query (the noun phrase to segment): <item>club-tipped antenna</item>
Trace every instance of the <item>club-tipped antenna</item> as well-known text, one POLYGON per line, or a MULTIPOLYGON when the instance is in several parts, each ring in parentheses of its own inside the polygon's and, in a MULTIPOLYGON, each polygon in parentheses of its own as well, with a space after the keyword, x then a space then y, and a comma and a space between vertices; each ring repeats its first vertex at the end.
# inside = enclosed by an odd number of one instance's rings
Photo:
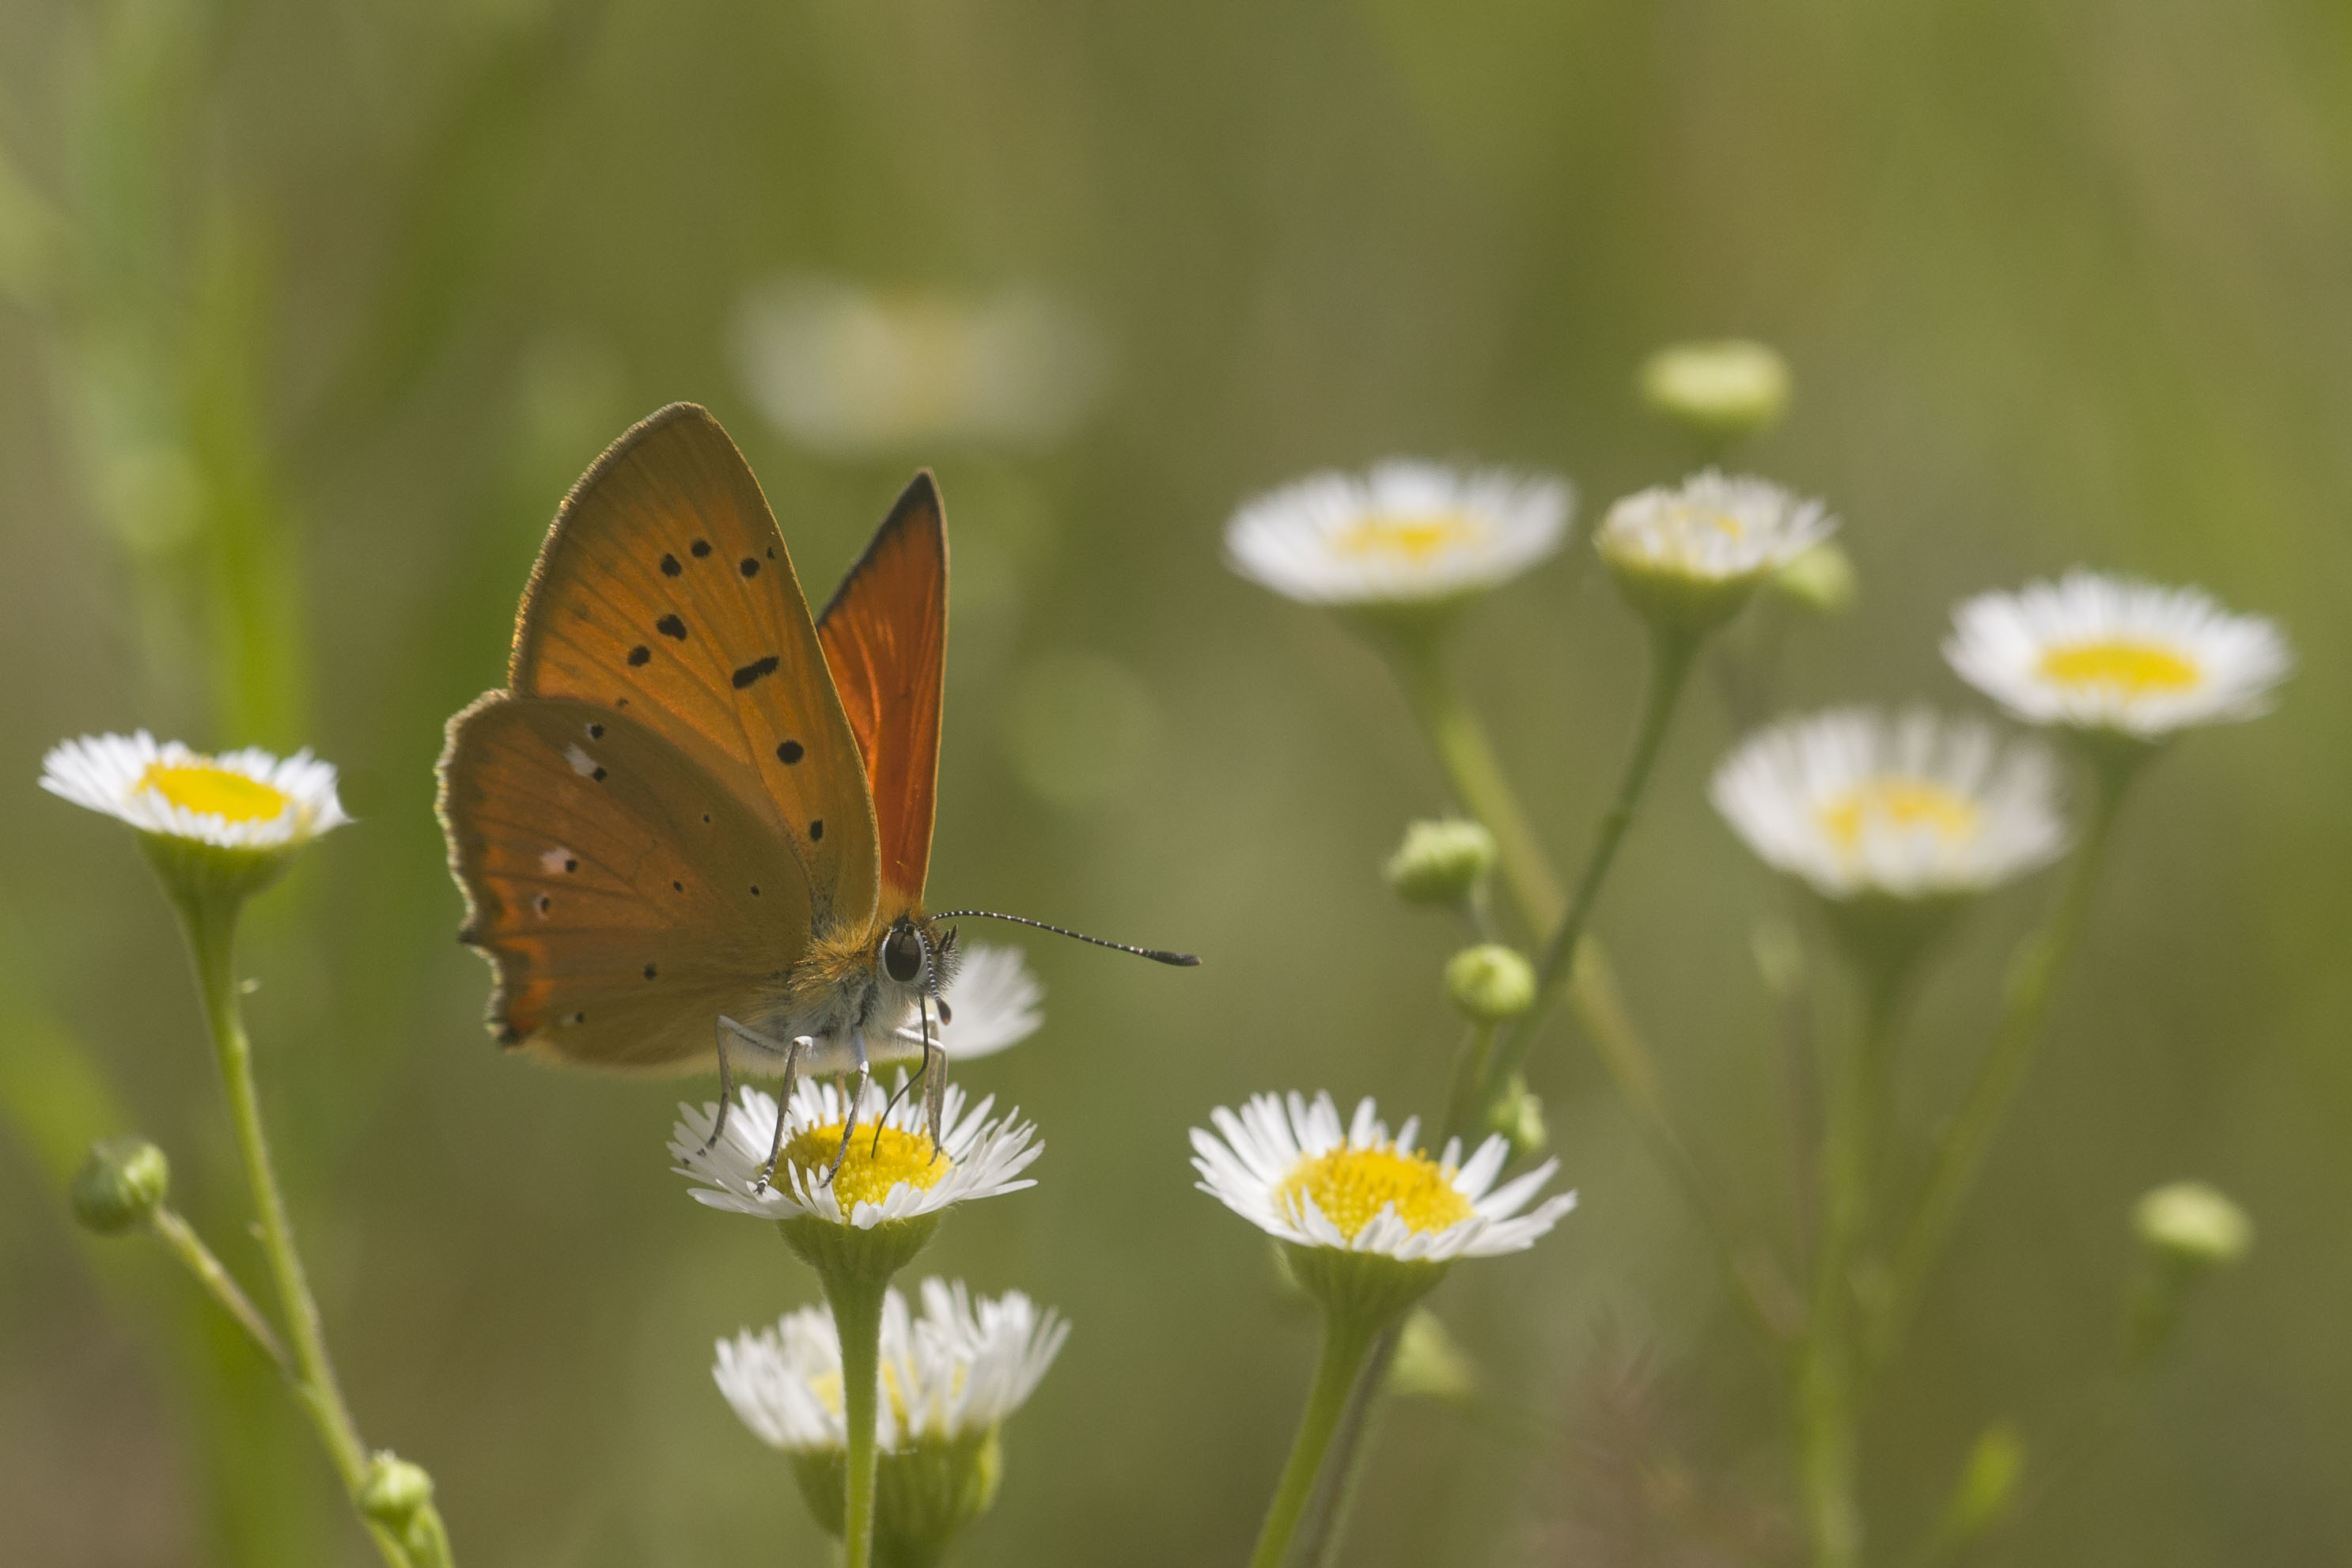
POLYGON ((986 918, 1016 923, 1174 966, 1196 966, 1201 963, 1197 955, 1147 948, 1107 940, 1033 919, 1001 912, 977 910, 961 910, 936 913, 929 917, 935 921, 965 918, 986 918))

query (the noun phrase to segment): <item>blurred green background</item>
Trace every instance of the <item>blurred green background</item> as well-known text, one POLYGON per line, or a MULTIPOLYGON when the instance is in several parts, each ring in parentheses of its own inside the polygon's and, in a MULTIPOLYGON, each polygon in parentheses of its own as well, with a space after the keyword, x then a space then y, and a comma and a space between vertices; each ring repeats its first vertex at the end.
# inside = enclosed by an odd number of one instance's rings
MULTIPOLYGON (((2042 1060, 1866 1436, 1867 1500, 1891 1543, 1911 1538, 1989 1421, 2055 1442, 2112 1351, 2135 1195, 2182 1174, 2219 1183, 2261 1226, 2253 1260, 2210 1288, 2122 1437, 2000 1544, 2014 1563, 2300 1564, 2352 1556, 2352 1175, 2346 598, 2352 552, 2352 12, 2336 4, 1348 3, 1104 7, 1066 3, 289 5, 4 0, 0 23, 0 1555, 26 1563, 359 1563, 367 1551, 279 1394, 149 1248, 80 1239, 55 1194, 88 1137, 133 1128, 171 1151, 184 1203, 236 1268, 258 1275, 179 939, 126 834, 37 791, 40 752, 62 735, 143 725, 201 744, 315 745, 358 818, 254 910, 246 953, 268 1105, 345 1380, 368 1436, 429 1465, 463 1560, 510 1566, 824 1561, 781 1461, 742 1431, 709 1382, 711 1341, 815 1296, 769 1229, 691 1205, 661 1148, 681 1086, 555 1074, 493 1049, 430 807, 443 718, 501 677, 514 598, 555 501, 608 439, 666 400, 708 403, 751 458, 813 593, 833 582, 916 463, 940 473, 958 572, 934 893, 1203 952, 1185 974, 1039 939, 1047 1029, 962 1080, 1016 1100, 1045 1131, 1038 1189, 958 1215, 923 1264, 1063 1308, 1075 1337, 1010 1437, 1003 1500, 968 1546, 971 1563, 1234 1562, 1255 1531, 1308 1376, 1313 1326, 1278 1298, 1258 1237, 1190 1185, 1185 1129, 1255 1089, 1317 1086, 1433 1108, 1454 1034, 1435 975, 1457 932, 1387 898, 1376 870, 1404 821, 1445 799, 1384 671, 1338 626, 1228 575, 1218 531, 1235 500, 1305 469, 1411 452, 1562 470, 1596 510, 1689 460, 1631 394, 1642 354, 1668 339, 1741 331, 1779 343, 1798 375, 1792 417, 1746 458, 1837 508, 1864 584, 1858 611, 1792 639, 1785 700, 1967 699, 1935 652, 1954 597, 2083 561, 2204 586, 2285 624, 2302 664, 2276 717, 2189 739, 2137 795, 2042 1060)), ((1738 1562, 1787 1539, 1778 1396, 1681 1207, 1564 1020, 1533 1060, 1580 1213, 1533 1254, 1462 1270, 1435 1301, 1496 1393, 1478 1409, 1404 1409, 1387 1421, 1349 1560, 1365 1565, 1738 1562)), ((1706 689, 1687 710, 1599 921, 1678 1102, 1758 1220, 1785 1237, 1791 1205, 1770 1018, 1749 938, 1782 902, 1702 800, 1731 722, 1706 689)), ((1627 739, 1642 646, 1578 537, 1564 557, 1479 609, 1465 671, 1558 859, 1580 853, 1627 739)), ((1992 901, 1939 973, 1906 1057, 1902 1112, 1915 1149, 1957 1091, 2044 882, 1992 901)))

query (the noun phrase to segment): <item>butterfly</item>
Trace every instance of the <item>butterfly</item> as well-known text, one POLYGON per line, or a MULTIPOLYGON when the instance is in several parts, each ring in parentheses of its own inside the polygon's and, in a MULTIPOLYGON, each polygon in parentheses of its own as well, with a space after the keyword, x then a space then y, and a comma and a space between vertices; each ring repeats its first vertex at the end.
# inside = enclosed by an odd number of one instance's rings
MULTIPOLYGON (((958 958, 951 918, 991 911, 926 912, 922 902, 934 824, 947 621, 947 539, 937 487, 927 470, 909 482, 819 617, 813 619, 778 528, 746 460, 707 410, 677 403, 632 427, 599 458, 564 500, 533 568, 519 613, 506 689, 488 692, 450 720, 439 772, 438 813, 467 912, 459 940, 485 953, 496 973, 488 1023, 500 1043, 554 1062, 646 1072, 719 1070, 722 1127, 733 1066, 782 1075, 776 1147, 796 1074, 856 1075, 852 1117, 875 1064, 918 1061, 935 1146, 944 1092, 944 1058, 933 1028, 958 958)), ((1100 942, 1171 963, 1192 956, 1100 942)))

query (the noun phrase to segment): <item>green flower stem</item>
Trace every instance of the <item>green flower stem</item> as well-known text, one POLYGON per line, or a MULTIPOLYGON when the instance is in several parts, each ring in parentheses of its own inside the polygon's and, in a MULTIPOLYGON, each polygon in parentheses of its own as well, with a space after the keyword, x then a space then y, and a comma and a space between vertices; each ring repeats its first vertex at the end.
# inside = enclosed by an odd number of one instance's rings
MULTIPOLYGON (((184 884, 173 888, 188 937, 191 954, 227 1098, 238 1152, 259 1221, 259 1236, 289 1330, 296 1397, 310 1415, 347 1493, 355 1504, 367 1473, 368 1455, 334 1374, 319 1313, 293 1237, 292 1227, 268 1152, 252 1068, 251 1047, 237 1005, 233 951, 239 895, 233 891, 208 896, 184 884)), ((383 1555, 392 1568, 410 1568, 408 1556, 383 1526, 362 1520, 383 1555)))
POLYGON ((1840 1068, 1828 1111, 1822 1164, 1822 1211, 1811 1300, 1799 1365, 1796 1394, 1801 1486, 1815 1568, 1852 1568, 1860 1562, 1863 1534, 1855 1486, 1856 1379, 1852 1326, 1853 1268, 1869 1229, 1873 1167, 1885 1114, 1886 1070, 1907 963, 1890 963, 1866 973, 1865 1025, 1840 1068))
POLYGON ((1927 1279, 1976 1181, 2000 1119, 2031 1068, 2056 978, 2078 938, 2104 862, 2120 805, 2135 771, 2136 758, 2116 753, 2095 763, 2095 790, 2084 834, 2053 912, 2020 955, 2006 985, 2005 1005, 1990 1047, 1939 1145, 1921 1198, 1895 1255, 1891 1286, 1872 1337, 1873 1363, 1883 1363, 1899 1350, 1918 1307, 1927 1279))
POLYGON ((295 1366, 271 1327, 225 1266, 213 1254, 183 1216, 167 1206, 160 1206, 148 1217, 148 1228, 227 1314, 243 1328, 259 1350, 292 1382, 299 1380, 295 1366))
MULTIPOLYGON (((1304 1415, 1251 1560, 1251 1568, 1279 1568, 1291 1560, 1293 1539, 1359 1380, 1375 1342, 1382 1338, 1383 1324, 1345 1312, 1327 1310, 1322 1351, 1304 1415)), ((1333 1455, 1334 1489, 1343 1491, 1349 1456, 1333 1455)), ((1297 1561, 1312 1564, 1322 1558, 1321 1542, 1304 1542, 1297 1561)), ((1361 1434, 1361 1416, 1354 1429, 1361 1434)), ((1336 1518, 1336 1506, 1326 1512, 1336 1518)))
POLYGON ((869 1568, 873 1559, 877 1468, 878 1357, 882 1314, 887 1281, 848 1273, 825 1279, 825 1289, 841 1344, 844 1406, 846 1423, 846 1485, 844 1535, 846 1568, 869 1568))
POLYGON ((1471 1023, 1458 1049, 1450 1077, 1444 1131, 1446 1137, 1467 1137, 1477 1124, 1480 1109, 1479 1092, 1496 1028, 1493 1024, 1471 1023))

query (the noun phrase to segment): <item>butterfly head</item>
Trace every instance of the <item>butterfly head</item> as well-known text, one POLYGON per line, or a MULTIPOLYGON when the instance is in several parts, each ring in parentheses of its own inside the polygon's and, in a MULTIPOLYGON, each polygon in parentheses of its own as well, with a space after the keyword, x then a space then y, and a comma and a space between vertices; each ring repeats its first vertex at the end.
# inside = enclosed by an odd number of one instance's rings
POLYGON ((912 1010, 927 996, 943 1016, 946 1005, 940 994, 957 965, 956 931, 917 911, 909 910, 890 921, 883 929, 873 953, 875 981, 888 1011, 912 1010))

